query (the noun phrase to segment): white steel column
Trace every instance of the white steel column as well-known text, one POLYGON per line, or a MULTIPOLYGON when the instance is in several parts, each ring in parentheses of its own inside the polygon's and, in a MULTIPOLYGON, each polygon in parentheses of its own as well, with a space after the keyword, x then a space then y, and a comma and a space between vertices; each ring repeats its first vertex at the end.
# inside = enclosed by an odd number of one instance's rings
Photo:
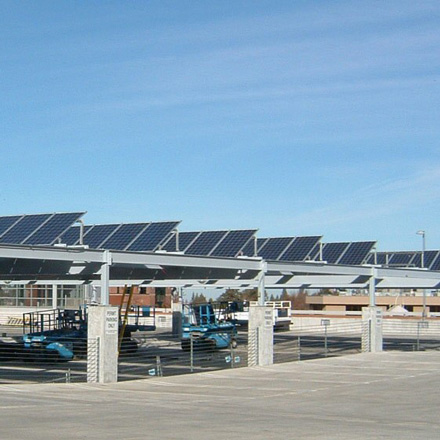
POLYGON ((258 276, 258 302, 259 306, 264 306, 265 304, 266 299, 265 288, 265 274, 267 270, 267 264, 265 261, 261 261, 261 269, 258 276))
POLYGON ((110 268, 112 261, 111 252, 107 250, 103 252, 103 264, 101 268, 101 305, 109 305, 109 298, 110 276, 110 268))
POLYGON ((381 308, 376 306, 376 289, 377 269, 373 266, 371 269, 371 276, 369 282, 369 307, 364 307, 362 310, 363 331, 362 340, 362 352, 379 352, 383 350, 383 335, 382 328, 383 312, 381 308))
POLYGON ((375 307, 376 305, 376 286, 377 270, 374 266, 371 269, 371 274, 369 282, 369 306, 371 307, 375 307))
POLYGON ((53 284, 52 287, 52 307, 53 309, 57 309, 58 307, 58 286, 57 284, 53 284))

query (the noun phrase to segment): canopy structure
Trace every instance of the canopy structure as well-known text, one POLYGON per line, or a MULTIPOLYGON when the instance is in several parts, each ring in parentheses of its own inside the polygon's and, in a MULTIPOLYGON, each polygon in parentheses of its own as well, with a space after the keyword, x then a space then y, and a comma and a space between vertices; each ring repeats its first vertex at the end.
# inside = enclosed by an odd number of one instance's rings
POLYGON ((203 257, 164 252, 140 252, 97 250, 78 247, 9 245, 3 244, 0 248, 0 283, 72 283, 99 284, 107 294, 102 296, 103 303, 108 304, 108 288, 112 285, 136 284, 155 287, 238 288, 248 288, 257 287, 263 296, 264 289, 305 288, 311 289, 326 288, 369 288, 373 279, 376 289, 406 288, 435 289, 440 287, 440 272, 418 269, 384 268, 376 266, 359 266, 337 265, 311 261, 295 263, 266 261, 258 257, 239 257, 235 258, 213 257, 203 257))

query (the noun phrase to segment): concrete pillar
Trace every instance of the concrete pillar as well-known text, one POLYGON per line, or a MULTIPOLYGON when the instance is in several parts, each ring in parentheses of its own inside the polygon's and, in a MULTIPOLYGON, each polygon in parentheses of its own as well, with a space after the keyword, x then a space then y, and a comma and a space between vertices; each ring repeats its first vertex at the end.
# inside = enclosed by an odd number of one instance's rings
POLYGON ((248 338, 248 366, 257 366, 273 365, 273 308, 259 305, 251 305, 249 309, 248 338))
POLYGON ((119 328, 118 307, 99 305, 88 307, 88 382, 110 383, 117 382, 118 370, 118 338, 119 328))
POLYGON ((383 351, 383 334, 382 330, 383 312, 381 308, 376 306, 372 307, 364 307, 362 310, 362 352, 379 352, 383 351))
POLYGON ((180 295, 179 297, 179 302, 175 303, 172 299, 171 305, 172 315, 172 336, 180 338, 182 334, 182 299, 180 295))

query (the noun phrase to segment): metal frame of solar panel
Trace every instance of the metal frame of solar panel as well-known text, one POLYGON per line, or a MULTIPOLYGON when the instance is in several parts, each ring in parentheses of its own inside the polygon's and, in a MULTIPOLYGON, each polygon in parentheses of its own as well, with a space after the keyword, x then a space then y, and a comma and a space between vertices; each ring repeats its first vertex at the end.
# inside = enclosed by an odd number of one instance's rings
POLYGON ((70 212, 68 213, 57 213, 39 214, 16 216, 0 217, 0 226, 1 230, 0 243, 13 244, 42 245, 54 245, 60 237, 76 222, 86 213, 84 212, 70 212))

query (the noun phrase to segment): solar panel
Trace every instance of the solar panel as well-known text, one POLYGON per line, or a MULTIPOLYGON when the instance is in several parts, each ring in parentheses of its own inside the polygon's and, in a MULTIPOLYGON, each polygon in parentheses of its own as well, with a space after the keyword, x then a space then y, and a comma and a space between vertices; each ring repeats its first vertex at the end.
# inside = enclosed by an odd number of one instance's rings
POLYGON ((2 235, 0 239, 0 243, 15 244, 22 244, 25 240, 48 220, 53 214, 40 214, 36 215, 26 215, 21 218, 15 225, 2 235))
MULTIPOLYGON (((72 246, 78 244, 79 244, 80 236, 80 227, 78 226, 72 226, 62 235, 61 239, 61 243, 65 244, 68 246, 72 246)), ((89 229, 93 226, 84 226, 84 235, 89 229)))
POLYGON ((279 259, 282 261, 305 261, 308 257, 311 258, 312 253, 319 242, 322 236, 306 236, 304 237, 296 237, 287 249, 282 254, 279 259))
POLYGON ((367 241, 365 242, 352 242, 348 248, 339 260, 337 264, 355 265, 359 265, 364 264, 369 254, 374 246, 375 246, 376 242, 372 241, 367 241))
POLYGON ((347 242, 336 242, 334 243, 325 243, 322 250, 323 256, 323 260, 331 264, 337 264, 339 260, 347 249, 351 243, 347 242))
POLYGON ((397 253, 392 254, 389 260, 389 265, 394 266, 400 266, 407 267, 414 255, 414 252, 395 252, 397 253))
POLYGON ((3 234, 12 226, 19 220, 24 216, 22 215, 20 216, 8 216, 0 217, 0 238, 2 234, 3 234))
POLYGON ((179 247, 177 250, 176 234, 172 234, 162 247, 162 249, 168 252, 174 252, 179 251, 184 252, 187 247, 192 243, 197 236, 201 234, 200 230, 195 232, 179 232, 179 247))
MULTIPOLYGON (((392 253, 386 252, 377 252, 376 258, 376 262, 375 264, 384 265, 386 265, 385 266, 389 264, 390 256, 391 258, 392 253)), ((373 262, 374 263, 374 259, 373 262)))
POLYGON ((223 257, 234 257, 238 256, 244 247, 249 241, 253 242, 252 238, 256 232, 256 230, 233 230, 228 232, 228 233, 223 239, 213 250, 210 254, 210 256, 223 257))
POLYGON ((431 265, 430 270, 439 271, 440 269, 440 251, 439 253, 435 259, 433 261, 431 265))
POLYGON ((174 229, 178 226, 179 222, 159 222, 155 223, 151 223, 125 250, 134 251, 154 251, 165 239, 170 233, 174 229))
MULTIPOLYGON (((430 268, 434 260, 437 256, 439 251, 437 250, 433 250, 435 251, 424 251, 423 266, 426 268, 430 268)), ((414 257, 411 263, 412 266, 421 268, 421 252, 417 252, 414 257)))
POLYGON ((280 237, 276 238, 270 238, 263 244, 261 248, 258 249, 258 256, 259 256, 266 260, 278 260, 279 258, 294 239, 294 237, 280 237))
POLYGON ((257 243, 256 244, 256 248, 255 250, 255 238, 254 238, 248 242, 243 248, 241 253, 245 256, 253 257, 257 255, 254 254, 258 255, 258 251, 256 253, 256 250, 257 248, 257 250, 269 239, 265 238, 260 238, 256 239, 257 243))
POLYGON ((111 234, 104 242, 100 244, 100 248, 111 250, 125 250, 125 248, 137 238, 137 236, 151 223, 130 223, 128 224, 121 224, 114 233, 111 234))
POLYGON ((206 256, 210 254, 213 249, 217 244, 229 231, 206 231, 201 233, 193 243, 186 249, 185 253, 191 255, 204 255, 206 256))
POLYGON ((56 213, 46 221, 43 225, 24 241, 24 244, 34 245, 45 244, 51 245, 55 243, 62 235, 66 231, 81 217, 84 215, 84 212, 78 212, 76 213, 56 213))
MULTIPOLYGON (((104 224, 102 225, 89 225, 85 226, 83 241, 83 244, 88 246, 92 249, 100 249, 102 243, 106 240, 117 230, 120 225, 118 224, 104 224)), ((79 228, 78 226, 77 241, 75 244, 79 244, 79 228)))

